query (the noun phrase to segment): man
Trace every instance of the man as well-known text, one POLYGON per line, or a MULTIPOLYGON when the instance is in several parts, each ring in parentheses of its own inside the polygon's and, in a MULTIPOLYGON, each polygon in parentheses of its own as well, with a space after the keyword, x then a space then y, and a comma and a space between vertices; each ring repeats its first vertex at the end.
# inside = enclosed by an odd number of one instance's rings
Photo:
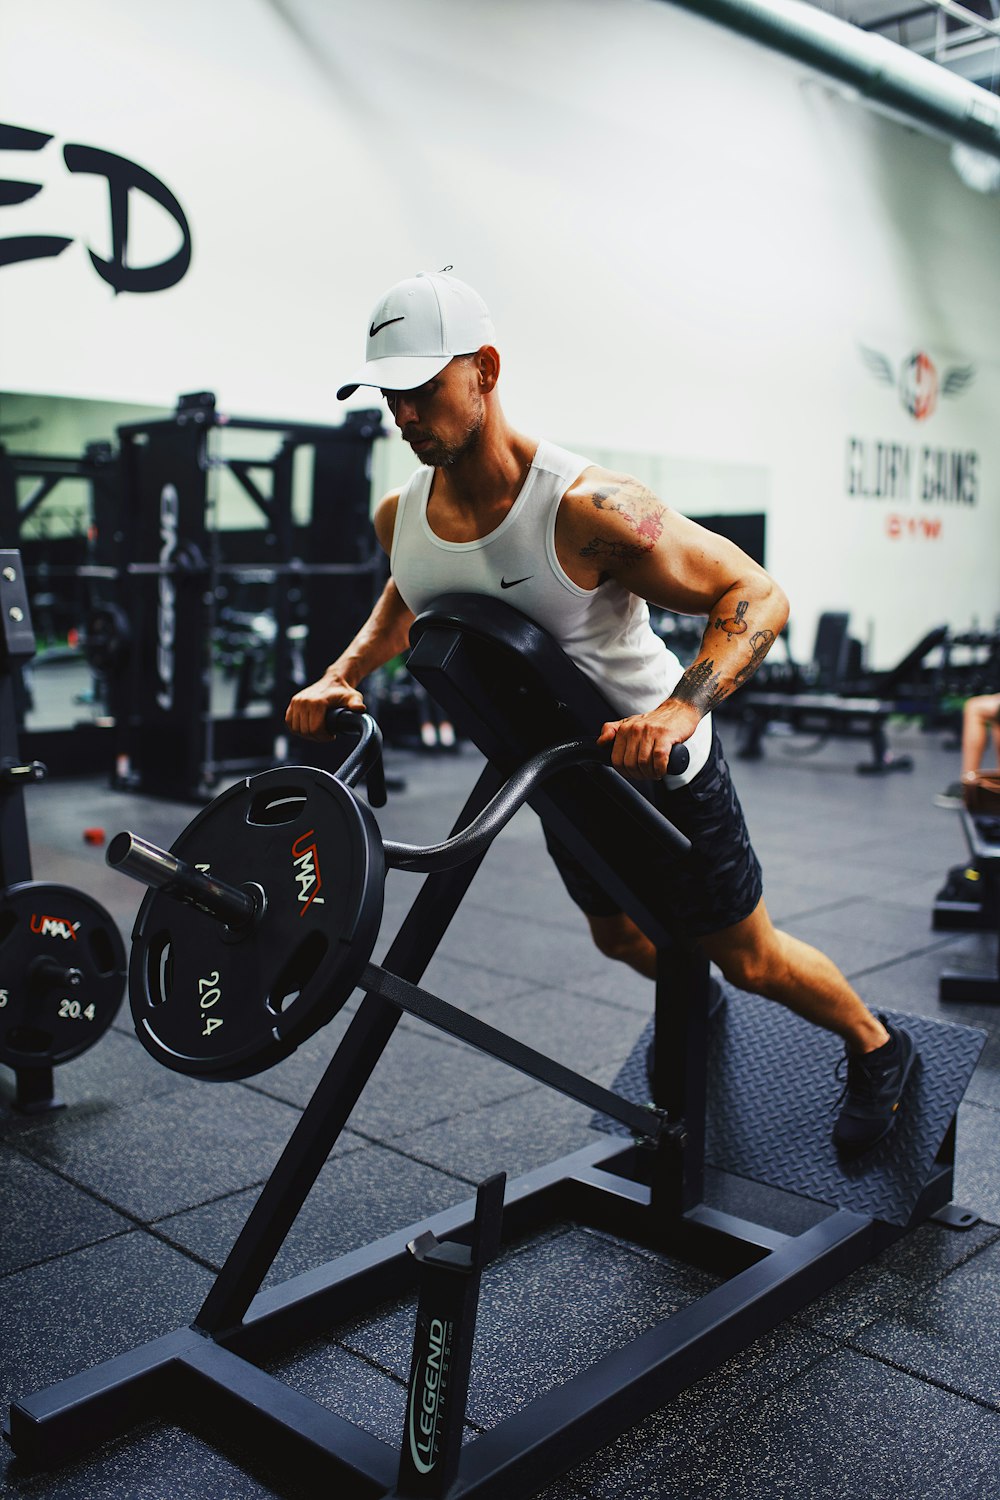
POLYGON ((935 805, 947 807, 968 807, 973 811, 986 810, 975 806, 975 788, 987 742, 991 738, 1000 776, 1000 693, 972 696, 964 702, 961 741, 961 781, 951 785, 945 793, 934 796, 935 805))
MULTIPOLYGON (((380 389, 399 430, 422 465, 404 486, 384 496, 373 517, 378 540, 391 558, 391 577, 367 622, 322 678, 293 697, 285 718, 292 732, 325 739, 324 714, 334 705, 363 709, 360 681, 407 647, 413 617, 447 590, 502 596, 550 632, 623 716, 604 725, 599 741, 612 744, 612 763, 632 776, 666 781, 665 813, 692 839, 693 853, 683 881, 668 859, 656 878, 668 907, 732 984, 775 1000, 844 1039, 848 1062, 844 1105, 833 1129, 838 1150, 855 1156, 889 1132, 916 1055, 910 1035, 873 1015, 827 956, 773 927, 762 898, 760 869, 711 722, 711 709, 751 676, 786 622, 789 603, 773 579, 738 548, 669 509, 640 483, 510 427, 497 396, 500 362, 488 309, 471 287, 444 272, 405 279, 384 294, 369 319, 366 366, 337 393, 342 400, 363 384, 380 389), (701 650, 685 671, 650 628, 647 601, 676 612, 709 616, 701 650), (670 749, 683 741, 690 750, 689 766, 682 776, 665 776, 670 749)), ((548 846, 601 951, 654 978, 656 955, 652 943, 605 895, 547 829, 548 846)))

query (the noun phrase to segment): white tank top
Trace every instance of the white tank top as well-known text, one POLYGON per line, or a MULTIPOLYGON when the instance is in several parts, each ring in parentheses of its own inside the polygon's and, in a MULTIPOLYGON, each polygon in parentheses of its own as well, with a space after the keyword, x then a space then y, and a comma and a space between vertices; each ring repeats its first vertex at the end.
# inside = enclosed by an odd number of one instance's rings
MULTIPOLYGON (((427 508, 434 472, 429 466, 415 471, 400 492, 391 550, 391 573, 407 608, 417 615, 445 593, 458 591, 488 595, 506 601, 549 632, 577 665, 598 686, 621 717, 650 710, 668 698, 684 669, 651 627, 647 602, 611 578, 593 590, 580 587, 567 576, 557 557, 555 540, 556 516, 564 494, 592 461, 542 440, 517 498, 499 526, 483 537, 464 543, 444 541, 429 527, 427 508)), ((708 758, 712 733, 710 714, 704 718, 687 742, 691 762, 682 776, 666 778, 668 789, 685 784, 695 776, 708 758)))

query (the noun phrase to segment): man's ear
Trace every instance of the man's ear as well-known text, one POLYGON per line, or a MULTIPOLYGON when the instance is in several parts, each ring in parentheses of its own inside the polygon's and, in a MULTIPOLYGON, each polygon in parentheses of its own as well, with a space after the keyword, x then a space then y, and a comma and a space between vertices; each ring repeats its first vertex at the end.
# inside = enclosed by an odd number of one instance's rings
POLYGON ((498 351, 493 346, 485 345, 480 348, 475 357, 480 392, 487 393, 494 389, 498 381, 500 370, 500 357, 498 351))

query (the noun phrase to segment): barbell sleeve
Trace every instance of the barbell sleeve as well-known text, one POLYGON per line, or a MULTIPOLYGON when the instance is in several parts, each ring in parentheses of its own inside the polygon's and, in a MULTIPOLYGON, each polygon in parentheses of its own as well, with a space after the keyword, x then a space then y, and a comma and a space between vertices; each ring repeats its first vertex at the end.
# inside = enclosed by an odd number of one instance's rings
POLYGON ((108 865, 146 885, 205 912, 234 929, 244 927, 257 915, 260 903, 251 891, 234 886, 179 859, 169 852, 127 831, 123 831, 114 837, 108 847, 106 857, 108 865))

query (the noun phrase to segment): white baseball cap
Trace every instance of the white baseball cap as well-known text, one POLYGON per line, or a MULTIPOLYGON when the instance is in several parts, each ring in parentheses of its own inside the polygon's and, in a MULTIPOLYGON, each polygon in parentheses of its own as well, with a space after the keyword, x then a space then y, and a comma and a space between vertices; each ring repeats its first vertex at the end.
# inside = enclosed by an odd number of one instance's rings
POLYGON ((484 345, 495 343, 495 331, 488 309, 480 296, 468 284, 445 272, 423 273, 401 281, 384 293, 373 310, 368 329, 365 366, 336 391, 339 400, 347 399, 361 384, 389 390, 412 390, 434 377, 457 355, 472 353, 484 345))

